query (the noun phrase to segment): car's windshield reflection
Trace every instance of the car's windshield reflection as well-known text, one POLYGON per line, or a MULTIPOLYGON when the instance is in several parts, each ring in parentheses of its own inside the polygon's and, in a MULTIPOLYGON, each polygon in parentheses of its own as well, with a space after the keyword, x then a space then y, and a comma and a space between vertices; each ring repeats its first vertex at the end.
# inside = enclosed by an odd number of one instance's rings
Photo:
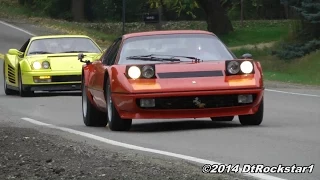
MULTIPOLYGON (((217 37, 212 35, 198 34, 176 34, 174 35, 158 35, 138 37, 131 38, 126 40, 121 51, 120 57, 119 64, 133 64, 131 63, 141 64, 146 63, 146 60, 140 60, 137 58, 131 59, 126 57, 139 56, 143 56, 151 54, 158 58, 164 57, 165 58, 177 56, 183 56, 194 57, 204 61, 221 60, 234 59, 234 56, 228 50, 225 46, 217 37)), ((180 61, 191 61, 190 58, 179 57, 180 61)), ((148 63, 160 63, 162 62, 148 61, 148 63)))
POLYGON ((51 38, 35 40, 31 42, 27 55, 47 54, 68 53, 86 53, 84 52, 91 53, 101 53, 100 49, 89 39, 87 38, 74 37, 70 38, 51 38))

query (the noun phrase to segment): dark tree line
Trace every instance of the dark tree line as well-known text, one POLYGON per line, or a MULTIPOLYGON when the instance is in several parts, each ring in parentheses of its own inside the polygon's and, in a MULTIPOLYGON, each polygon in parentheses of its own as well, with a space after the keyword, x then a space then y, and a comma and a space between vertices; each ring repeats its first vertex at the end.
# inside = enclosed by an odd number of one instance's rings
MULTIPOLYGON (((300 20, 300 27, 297 32, 293 42, 285 44, 283 50, 273 53, 284 59, 290 59, 303 56, 315 50, 320 48, 320 0, 244 0, 241 7, 241 0, 126 0, 126 18, 127 22, 142 21, 142 17, 143 13, 153 11, 157 8, 161 7, 163 14, 162 19, 168 21, 173 20, 177 21, 182 20, 202 20, 206 21, 208 30, 217 34, 226 34, 234 30, 230 20, 239 20, 242 9, 244 19, 285 19, 297 16, 300 20)), ((105 22, 116 21, 121 21, 122 15, 122 0, 29 0, 18 0, 21 5, 26 6, 34 12, 38 12, 51 17, 74 21, 101 21, 105 22)))
MULTIPOLYGON (((170 2, 177 2, 172 0, 126 0, 126 18, 127 22, 142 21, 142 14, 154 10, 150 7, 150 3, 157 2, 162 5, 163 19, 167 21, 192 20, 207 20, 209 25, 208 29, 219 33, 228 32, 232 27, 228 21, 231 20, 240 20, 240 0, 193 0, 183 1, 182 7, 178 7, 170 2), (223 26, 215 27, 217 23, 214 23, 213 19, 219 19, 218 24, 224 24, 223 26), (200 6, 199 8, 191 7, 195 1, 200 6), (181 13, 177 13, 177 9, 181 9, 181 13), (187 13, 191 11, 194 17, 187 13)), ((122 0, 42 0, 18 0, 22 5, 27 6, 34 11, 41 11, 46 15, 55 18, 78 21, 121 21, 122 15, 122 0)), ((286 8, 279 1, 281 0, 245 0, 244 9, 244 19, 282 19, 287 18, 286 13, 286 8)))

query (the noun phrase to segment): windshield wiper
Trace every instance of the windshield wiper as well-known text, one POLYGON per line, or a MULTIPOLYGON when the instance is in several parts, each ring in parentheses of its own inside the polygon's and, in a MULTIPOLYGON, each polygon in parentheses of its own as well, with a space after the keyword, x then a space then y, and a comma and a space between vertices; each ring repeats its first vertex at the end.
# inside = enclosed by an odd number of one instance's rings
POLYGON ((29 54, 53 54, 51 52, 41 51, 32 51, 34 52, 29 52, 29 54))
POLYGON ((90 51, 65 51, 63 52, 59 52, 62 53, 78 53, 85 52, 83 53, 88 52, 90 51))
POLYGON ((180 59, 176 59, 177 57, 190 59, 197 61, 195 62, 200 62, 200 59, 195 57, 187 56, 183 56, 167 55, 151 54, 150 55, 134 56, 127 57, 127 59, 134 59, 145 60, 143 59, 148 60, 152 59, 155 60, 156 58, 156 61, 161 61, 157 59, 162 59, 164 61, 180 61, 180 59), (158 58, 155 56, 162 56, 171 57, 169 58, 158 58))
POLYGON ((136 60, 149 61, 167 61, 176 62, 180 62, 180 59, 172 58, 159 58, 155 57, 152 55, 144 55, 140 56, 130 56, 125 58, 128 59, 136 60))

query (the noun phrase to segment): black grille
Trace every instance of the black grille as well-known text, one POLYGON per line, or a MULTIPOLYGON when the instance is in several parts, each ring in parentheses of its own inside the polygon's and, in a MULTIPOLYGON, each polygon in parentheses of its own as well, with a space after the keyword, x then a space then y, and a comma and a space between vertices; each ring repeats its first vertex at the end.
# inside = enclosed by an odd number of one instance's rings
POLYGON ((223 75, 222 71, 195 71, 191 72, 172 72, 158 73, 159 78, 181 78, 198 77, 208 77, 223 76, 223 75))
POLYGON ((68 82, 77 81, 81 81, 81 75, 71 75, 67 76, 52 76, 51 79, 52 82, 68 82))
MULTIPOLYGON (((232 107, 237 106, 241 106, 250 105, 248 104, 238 103, 238 94, 234 94, 230 95, 217 95, 199 96, 195 96, 173 97, 167 97, 155 98, 155 107, 149 108, 143 108, 146 109, 198 109, 215 108, 232 107)), ((137 99, 137 104, 140 108, 140 99, 137 99)), ((253 102, 255 99, 257 94, 253 94, 253 102)))
POLYGON ((15 72, 14 68, 10 65, 8 65, 8 76, 9 82, 14 83, 16 82, 15 77, 15 72))

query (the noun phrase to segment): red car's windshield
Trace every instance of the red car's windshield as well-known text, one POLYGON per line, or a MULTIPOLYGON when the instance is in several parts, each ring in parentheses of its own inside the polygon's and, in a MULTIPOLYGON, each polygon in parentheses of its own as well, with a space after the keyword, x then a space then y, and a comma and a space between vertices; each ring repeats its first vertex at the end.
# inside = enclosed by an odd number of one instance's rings
MULTIPOLYGON (((235 58, 234 56, 226 47, 217 37, 213 35, 201 34, 174 34, 170 35, 161 35, 143 36, 130 38, 124 41, 124 44, 120 56, 119 64, 145 63, 147 62, 135 59, 127 59, 127 57, 134 56, 140 56, 153 54, 156 55, 181 56, 189 56, 198 58, 204 61, 229 60, 235 58)), ((190 60, 183 58, 178 58, 182 61, 190 61, 190 60)))

